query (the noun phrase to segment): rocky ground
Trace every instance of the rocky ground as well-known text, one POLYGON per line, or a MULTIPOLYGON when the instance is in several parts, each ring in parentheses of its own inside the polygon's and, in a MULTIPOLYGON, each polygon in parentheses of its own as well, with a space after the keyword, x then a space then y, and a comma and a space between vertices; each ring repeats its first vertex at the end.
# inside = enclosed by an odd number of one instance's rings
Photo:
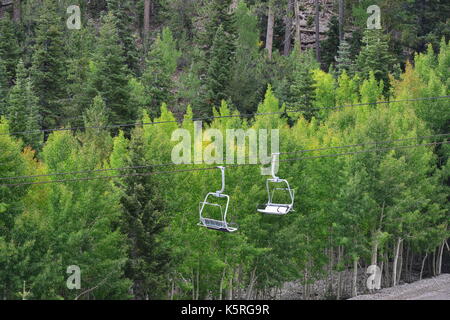
POLYGON ((437 277, 426 279, 408 284, 400 285, 395 287, 383 289, 374 294, 362 295, 348 300, 450 300, 450 274, 444 274, 437 277))
MULTIPOLYGON (((350 271, 341 272, 342 293, 340 299, 359 300, 425 300, 429 299, 450 300, 450 274, 444 274, 437 277, 425 279, 418 281, 418 276, 414 275, 411 283, 402 283, 396 287, 384 288, 372 294, 367 288, 366 283, 368 276, 363 269, 358 269, 358 297, 351 298, 351 287, 353 279, 353 273, 350 271)), ((296 281, 286 283, 276 297, 272 298, 284 300, 304 300, 303 293, 303 286, 300 281, 296 281)), ((336 299, 336 292, 327 292, 327 287, 331 281, 320 280, 312 284, 310 290, 312 293, 309 299, 315 300, 336 299)), ((336 289, 338 281, 338 272, 332 274, 332 280, 333 288, 336 289)))
MULTIPOLYGON (((338 285, 338 280, 339 272, 333 272, 332 279, 327 282, 326 279, 317 281, 313 284, 310 285, 310 289, 311 295, 309 299, 317 300, 330 299, 336 299, 336 292, 331 293, 327 292, 329 281, 332 281, 332 286, 335 290, 338 285)), ((304 300, 303 293, 303 286, 301 281, 292 281, 284 284, 280 294, 276 299, 287 300, 304 300)), ((353 280, 353 272, 349 270, 340 273, 342 286, 341 295, 340 299, 346 299, 351 297, 351 293, 353 280)), ((358 272, 357 283, 358 283, 357 287, 358 293, 362 294, 369 293, 366 284, 368 275, 366 274, 364 269, 359 269, 358 272)))

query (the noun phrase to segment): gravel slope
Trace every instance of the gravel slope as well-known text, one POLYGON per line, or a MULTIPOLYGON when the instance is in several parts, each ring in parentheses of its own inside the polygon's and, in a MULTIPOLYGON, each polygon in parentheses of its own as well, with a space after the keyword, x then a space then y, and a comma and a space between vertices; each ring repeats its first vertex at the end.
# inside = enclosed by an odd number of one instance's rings
POLYGON ((426 279, 409 284, 401 285, 391 288, 382 289, 375 294, 363 295, 348 300, 450 300, 450 274, 444 274, 437 277, 426 279))

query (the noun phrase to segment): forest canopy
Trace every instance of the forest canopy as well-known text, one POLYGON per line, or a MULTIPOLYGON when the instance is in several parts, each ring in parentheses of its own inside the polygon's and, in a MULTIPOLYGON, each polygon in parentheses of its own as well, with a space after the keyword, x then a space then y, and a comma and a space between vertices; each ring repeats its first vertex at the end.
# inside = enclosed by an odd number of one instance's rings
MULTIPOLYGON (((11 5, 0 1, 0 299, 275 299, 286 282, 300 281, 303 299, 325 298, 342 299, 362 293, 358 281, 369 264, 381 266, 384 287, 442 272, 444 249, 450 236, 450 148, 448 144, 450 133, 450 5, 444 1, 338 0, 244 0, 113 0, 91 1, 14 0, 11 5), (184 129, 195 137, 194 120, 203 119, 203 130, 214 129, 225 137, 228 129, 279 130, 279 176, 288 180, 295 191, 295 211, 283 217, 258 214, 256 206, 268 200, 265 187, 267 176, 261 175, 260 164, 231 167, 226 170, 226 193, 231 197, 230 220, 239 224, 239 230, 229 235, 199 227, 199 203, 207 193, 220 189, 220 170, 210 170, 224 163, 175 165, 172 160, 174 130, 184 129), (381 29, 367 29, 368 7, 375 4, 381 9, 381 29), (68 266, 78 266, 82 272, 80 287, 73 291, 67 284, 68 266), (320 290, 314 285, 318 280, 326 283, 320 290)), ((247 165, 251 162, 249 149, 245 152, 247 165)))

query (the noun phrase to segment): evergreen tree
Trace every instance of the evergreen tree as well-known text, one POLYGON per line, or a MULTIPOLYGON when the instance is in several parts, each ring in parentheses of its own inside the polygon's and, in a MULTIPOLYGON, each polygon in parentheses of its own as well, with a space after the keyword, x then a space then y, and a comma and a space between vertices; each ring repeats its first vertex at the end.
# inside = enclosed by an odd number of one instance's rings
POLYGON ((18 61, 20 54, 20 48, 17 40, 17 36, 14 25, 8 14, 5 14, 0 20, 0 65, 4 65, 0 68, 5 68, 5 77, 7 81, 7 85, 11 86, 15 77, 15 72, 18 61))
POLYGON ((40 15, 38 21, 36 35, 36 43, 33 50, 31 76, 34 87, 39 100, 40 113, 43 119, 43 124, 44 128, 55 127, 60 121, 63 116, 61 99, 65 98, 65 82, 66 84, 64 41, 62 28, 63 24, 61 17, 58 13, 57 2, 50 0, 44 0, 40 15))
POLYGON ((306 109, 303 113, 306 117, 310 119, 314 113, 310 111, 307 111, 308 108, 311 108, 314 100, 314 91, 312 74, 312 70, 319 68, 318 64, 314 58, 312 51, 306 53, 302 53, 298 50, 293 50, 290 57, 292 64, 292 80, 289 86, 289 97, 287 101, 287 106, 289 110, 306 109))
POLYGON ((159 35, 153 44, 147 59, 147 66, 142 78, 142 82, 145 88, 145 93, 150 101, 149 107, 152 116, 157 116, 162 103, 166 103, 171 104, 173 100, 172 90, 174 86, 172 79, 177 67, 177 62, 182 53, 177 50, 175 41, 173 38, 172 33, 169 28, 164 28, 161 35, 159 35))
POLYGON ((337 55, 335 58, 336 64, 336 68, 338 72, 339 76, 340 75, 345 71, 348 75, 352 75, 353 68, 353 62, 351 58, 350 47, 349 43, 348 42, 344 40, 339 46, 337 53, 337 55))
POLYGON ((133 8, 130 0, 107 0, 107 5, 108 11, 112 13, 116 18, 116 26, 119 39, 123 49, 123 54, 125 58, 125 62, 130 70, 138 71, 139 54, 138 53, 136 43, 136 36, 134 32, 135 27, 133 16, 137 15, 132 10, 133 8))
POLYGON ((204 48, 207 52, 207 59, 208 57, 208 51, 213 47, 218 28, 222 26, 223 31, 227 36, 229 41, 228 45, 232 46, 235 36, 235 16, 234 12, 230 12, 230 8, 231 0, 212 0, 209 2, 209 6, 206 11, 207 21, 204 33, 200 37, 200 41, 204 48))
POLYGON ((89 77, 89 94, 92 99, 99 94, 104 99, 107 108, 110 113, 110 121, 114 123, 127 123, 135 120, 136 114, 136 110, 129 103, 130 96, 127 77, 128 71, 124 59, 122 47, 120 43, 116 27, 116 18, 110 13, 103 17, 103 22, 98 40, 98 45, 94 53, 92 66, 89 77))
POLYGON ((387 36, 383 34, 382 30, 372 29, 368 29, 364 31, 363 46, 355 62, 355 66, 358 73, 362 79, 366 79, 369 77, 370 71, 373 71, 377 80, 383 80, 384 83, 389 83, 389 79, 388 75, 393 69, 395 63, 395 59, 389 50, 388 40, 387 36))
POLYGON ((85 111, 83 115, 84 123, 86 130, 80 138, 84 146, 91 146, 91 148, 97 152, 99 160, 106 159, 112 150, 112 139, 110 133, 105 128, 109 124, 107 111, 105 102, 100 95, 99 95, 94 98, 91 106, 87 109, 85 111))
POLYGON ((67 118, 65 120, 73 126, 81 126, 83 118, 79 116, 89 108, 92 102, 92 97, 89 93, 89 78, 92 54, 92 50, 96 45, 95 30, 92 24, 84 23, 82 30, 72 30, 68 33, 67 42, 68 59, 67 64, 67 99, 64 104, 64 113, 67 118))
MULTIPOLYGON (((40 130, 39 121, 38 99, 33 92, 33 87, 30 79, 27 75, 23 62, 20 60, 17 67, 16 74, 16 83, 10 91, 7 104, 8 108, 8 117, 10 121, 10 127, 12 132, 23 132, 40 130)), ((38 133, 25 133, 19 135, 25 143, 25 145, 29 145, 36 149, 40 147, 42 140, 42 134, 38 133)))
POLYGON ((207 99, 206 108, 205 112, 209 113, 213 106, 219 106, 222 100, 226 100, 228 97, 228 90, 231 78, 232 61, 233 57, 231 52, 229 51, 229 47, 227 42, 227 38, 222 25, 220 25, 215 36, 213 45, 211 49, 210 63, 209 66, 206 79, 207 99))
POLYGON ((326 35, 326 40, 322 41, 321 45, 321 49, 322 53, 321 58, 322 64, 325 70, 328 70, 330 66, 335 63, 335 57, 338 53, 339 43, 339 21, 337 17, 333 16, 329 23, 329 29, 326 35))
POLYGON ((0 63, 0 116, 4 115, 6 112, 6 103, 9 87, 8 83, 8 79, 6 69, 4 64, 0 63))
MULTIPOLYGON (((135 299, 159 299, 163 296, 169 259, 169 255, 164 243, 160 241, 160 235, 167 223, 165 215, 164 201, 152 176, 131 176, 122 180, 120 184, 123 194, 121 200, 123 211, 121 222, 121 230, 127 236, 129 249, 128 254, 128 259, 125 269, 125 275, 133 281, 132 292, 135 299)), ((135 129, 129 144, 129 152, 124 163, 127 166, 144 166, 149 164, 145 158, 146 146, 142 129, 135 129)), ((125 139, 122 134, 115 141, 116 146, 121 145, 119 139, 125 139)), ((128 172, 132 174, 140 174, 141 169, 128 172)), ((118 159, 114 151, 110 159, 118 159)), ((112 166, 116 165, 113 160, 112 166)))
POLYGON ((259 36, 258 21, 257 16, 253 14, 244 1, 240 1, 235 12, 236 29, 237 35, 235 61, 232 67, 232 77, 229 90, 229 95, 233 103, 240 112, 248 114, 254 112, 259 102, 266 87, 265 79, 262 79, 261 70, 265 66, 262 66, 261 59, 259 53, 259 36))

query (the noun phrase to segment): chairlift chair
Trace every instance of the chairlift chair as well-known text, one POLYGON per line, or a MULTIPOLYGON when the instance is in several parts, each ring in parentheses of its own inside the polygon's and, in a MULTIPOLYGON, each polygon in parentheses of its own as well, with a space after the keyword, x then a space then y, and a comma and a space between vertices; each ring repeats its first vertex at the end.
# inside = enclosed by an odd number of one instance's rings
POLYGON ((275 165, 276 157, 280 155, 279 153, 272 154, 272 159, 271 170, 272 178, 267 179, 266 183, 266 187, 268 195, 268 203, 258 206, 257 211, 261 213, 272 215, 285 215, 292 211, 294 211, 293 207, 294 203, 294 190, 290 188, 289 182, 285 179, 281 179, 275 175, 275 165), (275 203, 273 202, 273 198, 275 191, 286 191, 290 199, 290 203, 285 204, 275 203), (271 185, 280 183, 286 186, 282 188, 280 187, 271 188, 271 185))
POLYGON ((221 170, 222 178, 222 186, 221 190, 215 192, 211 192, 207 194, 203 202, 200 202, 199 209, 200 221, 197 225, 213 230, 221 231, 231 233, 237 231, 238 227, 235 223, 231 223, 227 222, 227 216, 230 198, 229 196, 223 193, 225 189, 225 167, 217 167, 221 170), (219 220, 203 217, 204 208, 208 206, 216 207, 220 208, 221 216, 222 220, 219 220), (226 204, 224 209, 222 205, 216 203, 208 202, 208 198, 213 198, 226 199, 226 204))

